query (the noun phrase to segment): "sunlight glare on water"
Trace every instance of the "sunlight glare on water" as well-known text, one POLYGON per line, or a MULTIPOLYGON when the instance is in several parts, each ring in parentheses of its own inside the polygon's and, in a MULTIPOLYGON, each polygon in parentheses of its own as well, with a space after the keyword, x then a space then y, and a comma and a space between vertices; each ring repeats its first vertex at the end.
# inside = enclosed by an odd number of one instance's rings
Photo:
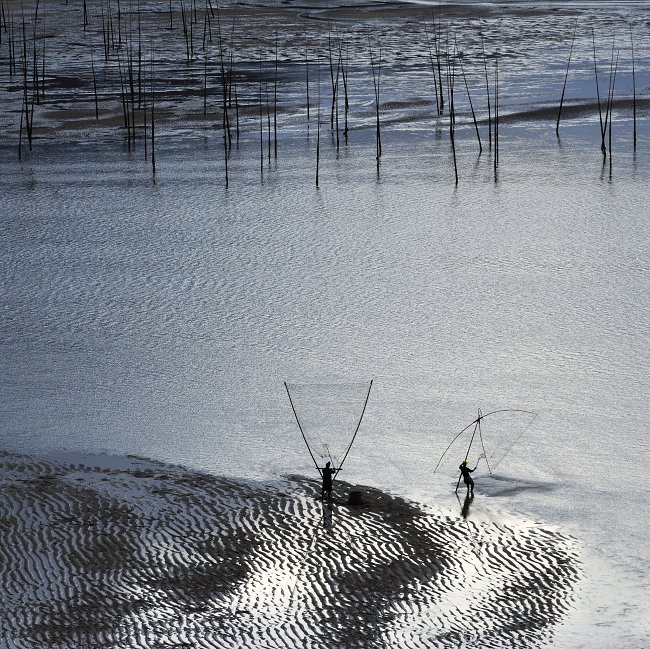
MULTIPOLYGON (((6 425, 19 445, 89 446, 155 455, 242 474, 269 461, 281 471, 291 468, 300 454, 280 389, 282 380, 304 376, 375 377, 385 400, 369 411, 375 435, 394 430, 404 412, 389 394, 406 399, 409 391, 447 413, 468 411, 484 403, 518 405, 549 412, 572 430, 597 410, 603 436, 624 417, 631 436, 647 412, 637 398, 646 384, 647 303, 643 294, 648 271, 645 208, 639 184, 620 178, 613 184, 599 180, 598 171, 548 150, 549 166, 538 159, 528 165, 525 152, 505 159, 501 182, 491 180, 488 158, 475 164, 473 180, 455 189, 440 161, 418 144, 419 165, 397 152, 385 160, 377 179, 371 159, 325 160, 320 190, 313 187, 313 164, 299 152, 263 180, 252 170, 234 176, 227 193, 215 181, 187 185, 187 175, 204 175, 207 161, 178 160, 188 171, 180 180, 164 168, 155 187, 134 176, 125 192, 114 193, 115 180, 92 172, 92 163, 41 168, 26 201, 10 210, 3 264, 12 283, 5 297, 6 383, 6 425)), ((426 418, 410 436, 437 434, 426 418)))
MULTIPOLYGON (((575 80, 566 97, 575 108, 556 140, 554 126, 557 78, 564 68, 571 29, 566 13, 542 14, 529 8, 515 21, 496 12, 484 18, 486 37, 503 43, 503 115, 497 178, 486 142, 479 157, 468 111, 460 115, 457 134, 459 182, 455 187, 446 118, 435 121, 419 23, 405 21, 400 27, 420 37, 388 51, 383 93, 387 111, 381 165, 376 167, 368 68, 363 58, 351 78, 366 84, 355 98, 356 123, 337 155, 327 116, 323 116, 319 188, 315 187, 316 129, 307 132, 298 109, 282 116, 279 158, 260 163, 260 145, 253 121, 230 157, 226 190, 221 135, 181 124, 160 128, 155 182, 138 149, 130 153, 116 136, 78 141, 38 140, 34 153, 17 163, 14 149, 2 141, 0 272, 0 438, 3 450, 42 451, 65 449, 142 455, 223 474, 267 480, 288 473, 315 473, 293 418, 282 381, 375 381, 363 425, 345 468, 346 481, 370 484, 458 514, 453 489, 458 476, 432 473, 449 440, 483 411, 520 407, 540 415, 493 477, 478 473, 488 505, 476 504, 477 515, 488 517, 499 508, 558 524, 588 546, 585 564, 597 578, 559 646, 586 646, 580 634, 596 610, 607 610, 603 649, 628 625, 631 638, 640 638, 650 611, 644 591, 650 573, 647 528, 639 513, 648 510, 649 278, 648 123, 641 112, 638 151, 632 154, 630 114, 624 102, 615 113, 613 156, 602 163, 593 85, 590 32, 582 27, 575 52, 575 80)), ((478 30, 472 29, 460 45, 473 89, 477 88, 478 30)), ((611 15, 601 5, 594 12, 600 61, 608 60, 611 15)), ((647 87, 648 47, 639 42, 639 88, 647 87)), ((299 106, 303 92, 293 70, 286 103, 299 106)), ((352 44, 367 43, 362 19, 350 25, 352 44)), ((621 59, 621 94, 629 92, 629 57, 621 59)), ((635 25, 642 7, 626 2, 635 25)), ((3 127, 18 113, 2 110, 3 127)))

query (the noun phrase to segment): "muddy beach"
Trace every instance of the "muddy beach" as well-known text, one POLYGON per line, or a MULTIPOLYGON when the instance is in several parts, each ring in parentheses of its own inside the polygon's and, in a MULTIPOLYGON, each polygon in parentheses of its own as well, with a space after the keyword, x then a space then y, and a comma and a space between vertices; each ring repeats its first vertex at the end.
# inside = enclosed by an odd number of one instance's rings
POLYGON ((246 141, 250 160, 275 157, 292 138, 315 138, 318 121, 334 140, 337 154, 344 147, 368 143, 379 120, 386 144, 400 148, 400 133, 412 129, 427 136, 448 132, 452 98, 454 133, 466 149, 481 145, 491 152, 498 106, 501 123, 541 125, 553 134, 567 62, 572 65, 563 118, 567 124, 603 119, 603 112, 616 111, 616 120, 646 120, 647 59, 642 8, 621 12, 606 7, 549 5, 470 3, 429 5, 401 3, 328 5, 191 3, 131 2, 3 4, 0 77, 4 155, 26 157, 39 142, 122 143, 133 154, 148 160, 156 138, 202 139, 219 160, 246 141), (612 39, 619 34, 614 78, 612 39), (598 88, 594 83, 594 66, 601 77, 598 88))
POLYGON ((454 647, 463 642, 478 642, 482 647, 537 646, 552 639, 554 627, 568 610, 581 573, 578 544, 558 530, 517 519, 487 522, 451 518, 375 489, 339 483, 332 505, 322 505, 314 481, 293 475, 269 484, 226 479, 135 458, 72 456, 53 460, 3 453, 0 476, 3 497, 0 511, 3 603, 2 636, 4 647, 170 647, 423 646, 454 647), (362 493, 358 506, 346 504, 351 489, 362 493))

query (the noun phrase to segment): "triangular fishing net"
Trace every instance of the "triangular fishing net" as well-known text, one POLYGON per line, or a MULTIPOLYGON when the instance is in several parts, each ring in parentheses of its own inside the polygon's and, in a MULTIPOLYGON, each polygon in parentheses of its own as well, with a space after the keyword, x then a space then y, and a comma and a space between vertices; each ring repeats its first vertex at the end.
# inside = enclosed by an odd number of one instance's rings
POLYGON ((490 472, 494 471, 505 459, 513 447, 528 430, 538 414, 528 411, 511 409, 495 411, 480 415, 452 438, 437 464, 435 471, 446 473, 457 473, 459 465, 466 457, 471 468, 475 466, 480 459, 486 462, 487 467, 490 472))
POLYGON ((299 427, 309 450, 315 463, 321 467, 330 460, 335 468, 341 467, 359 429, 373 381, 353 383, 284 383, 299 427))

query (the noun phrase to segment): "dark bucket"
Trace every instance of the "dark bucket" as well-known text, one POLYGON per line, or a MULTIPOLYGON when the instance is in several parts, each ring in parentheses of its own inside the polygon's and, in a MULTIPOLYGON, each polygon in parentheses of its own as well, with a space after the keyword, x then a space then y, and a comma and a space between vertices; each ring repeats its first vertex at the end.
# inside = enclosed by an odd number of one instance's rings
POLYGON ((350 491, 348 498, 348 503, 346 504, 353 506, 357 506, 363 504, 364 500, 363 499, 363 491, 350 491))

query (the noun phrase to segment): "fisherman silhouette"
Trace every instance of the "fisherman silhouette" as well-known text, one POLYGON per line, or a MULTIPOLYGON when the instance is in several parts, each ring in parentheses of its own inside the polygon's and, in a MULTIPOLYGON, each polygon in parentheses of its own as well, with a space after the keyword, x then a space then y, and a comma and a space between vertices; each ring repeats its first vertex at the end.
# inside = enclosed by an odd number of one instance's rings
POLYGON ((333 478, 339 470, 330 467, 330 461, 328 461, 325 467, 321 469, 322 478, 322 482, 321 499, 325 499, 325 494, 327 494, 328 499, 331 499, 332 493, 332 488, 333 478))
POLYGON ((465 459, 459 467, 464 482, 467 487, 468 493, 474 494, 474 482, 470 474, 475 471, 478 465, 471 469, 467 466, 467 460, 465 459))

